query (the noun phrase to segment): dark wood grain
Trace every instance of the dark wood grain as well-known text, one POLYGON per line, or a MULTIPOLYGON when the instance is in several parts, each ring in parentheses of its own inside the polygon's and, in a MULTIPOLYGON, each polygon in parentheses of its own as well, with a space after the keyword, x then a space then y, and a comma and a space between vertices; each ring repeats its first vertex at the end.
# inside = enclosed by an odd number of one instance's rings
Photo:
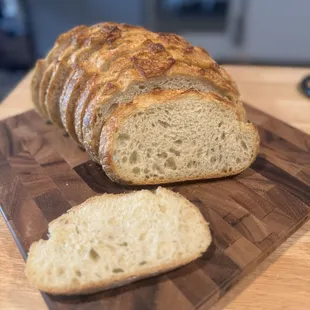
MULTIPOLYGON (((252 108, 248 108, 249 116, 258 126, 261 139, 260 155, 250 168, 237 176, 219 180, 182 183, 167 186, 194 203, 201 211, 205 219, 209 222, 213 238, 212 244, 206 253, 199 259, 183 267, 163 275, 147 279, 119 288, 91 295, 68 297, 43 295, 50 308, 63 310, 106 309, 122 310, 127 309, 177 309, 186 310, 210 307, 245 275, 252 270, 308 219, 310 200, 310 137, 252 108)), ((92 196, 102 193, 123 193, 137 188, 125 187, 112 182, 104 173, 100 166, 89 160, 86 153, 79 148, 70 138, 63 135, 63 131, 45 123, 33 110, 0 122, 0 203, 7 222, 22 253, 26 254, 31 243, 46 236, 48 223, 75 205, 92 196)))

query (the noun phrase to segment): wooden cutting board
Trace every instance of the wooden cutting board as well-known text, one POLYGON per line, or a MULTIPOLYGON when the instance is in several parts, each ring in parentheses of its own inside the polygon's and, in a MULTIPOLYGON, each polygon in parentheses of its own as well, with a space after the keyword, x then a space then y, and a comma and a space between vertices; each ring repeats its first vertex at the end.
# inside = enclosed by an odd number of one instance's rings
MULTIPOLYGON (((295 129, 252 108, 247 107, 249 119, 258 125, 261 138, 260 154, 250 169, 235 177, 220 180, 183 183, 168 186, 183 195, 197 205, 210 225, 213 237, 213 244, 202 257, 188 265, 163 275, 144 280, 116 289, 87 296, 67 297, 43 295, 50 309, 112 309, 116 310, 137 309, 176 309, 180 310, 199 309, 208 309, 233 286, 261 262, 308 219, 310 202, 310 136, 295 129)), ((68 137, 59 129, 44 122, 33 110, 0 122, 0 200, 2 213, 24 258, 32 242, 46 237, 48 222, 59 216, 71 207, 96 194, 108 192, 119 193, 131 190, 133 188, 121 186, 110 181, 98 165, 89 160, 88 156, 68 137)))

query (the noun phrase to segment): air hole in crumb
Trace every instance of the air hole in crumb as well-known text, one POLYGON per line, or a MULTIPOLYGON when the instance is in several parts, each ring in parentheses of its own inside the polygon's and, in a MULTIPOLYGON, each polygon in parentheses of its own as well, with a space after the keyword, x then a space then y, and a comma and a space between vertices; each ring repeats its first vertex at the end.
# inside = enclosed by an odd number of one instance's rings
POLYGON ((125 156, 123 157, 122 158, 122 163, 126 163, 127 161, 127 157, 125 156))
POLYGON ((170 148, 169 151, 170 152, 176 155, 176 156, 180 156, 180 152, 179 151, 172 148, 170 148))
POLYGON ((140 168, 138 167, 134 167, 136 168, 132 168, 134 169, 132 170, 134 174, 140 174, 140 168))
POLYGON ((166 122, 159 120, 158 119, 158 123, 165 128, 170 127, 170 125, 166 122))
POLYGON ((90 258, 94 261, 98 261, 100 258, 100 256, 92 247, 89 253, 90 258))
POLYGON ((160 166, 158 164, 154 163, 152 166, 152 169, 159 172, 160 173, 164 173, 160 166))
POLYGON ((211 148, 211 152, 215 152, 215 149, 213 148, 211 148))
POLYGON ((113 268, 113 273, 120 273, 124 272, 124 270, 120 268, 115 268, 114 270, 113 268))
POLYGON ((141 241, 145 240, 146 236, 146 233, 142 233, 139 237, 140 242, 141 241))
POLYGON ((159 208, 162 213, 165 213, 166 211, 166 207, 164 205, 160 204, 159 203, 159 208))
POLYGON ((69 220, 67 220, 63 223, 68 224, 69 222, 69 220))
POLYGON ((142 261, 138 264, 141 265, 145 265, 146 263, 146 261, 142 261))
POLYGON ((145 170, 143 170, 145 174, 148 174, 150 172, 149 169, 145 168, 143 169, 145 170))
POLYGON ((129 160, 130 164, 136 164, 138 160, 138 155, 136 151, 133 151, 130 156, 129 160))
POLYGON ((179 140, 174 141, 174 143, 179 145, 182 144, 182 140, 181 139, 177 139, 179 140))
POLYGON ((165 152, 162 152, 156 155, 160 158, 167 158, 168 156, 169 155, 165 152))
POLYGON ((237 158, 236 161, 236 163, 240 163, 241 162, 240 158, 237 158))
POLYGON ((102 278, 100 274, 99 273, 95 273, 95 274, 98 278, 102 278))
POLYGON ((80 270, 76 270, 75 273, 78 277, 81 277, 82 274, 81 274, 80 270))
POLYGON ((64 271, 62 268, 58 268, 57 271, 57 276, 59 276, 63 275, 64 271))
POLYGON ((218 125, 218 127, 221 127, 223 124, 222 120, 218 125))
POLYGON ((127 134, 120 134, 117 139, 120 141, 126 141, 130 140, 130 136, 127 134))
POLYGON ((78 234, 80 233, 80 232, 78 228, 79 227, 75 227, 77 235, 78 234))
POLYGON ((224 131, 221 135, 221 139, 224 140, 226 136, 225 132, 224 131))
POLYGON ((189 162, 188 162, 187 166, 188 168, 197 167, 197 162, 195 161, 191 161, 189 162))
POLYGON ((232 167, 229 167, 228 172, 232 172, 232 167))
POLYGON ((244 150, 247 150, 248 148, 246 144, 242 139, 241 141, 241 145, 244 150))
POLYGON ((172 157, 169 157, 165 162, 165 167, 169 168, 173 170, 176 170, 177 169, 175 161, 172 157))
POLYGON ((120 244, 119 245, 124 247, 129 245, 128 244, 127 242, 124 242, 120 244))
POLYGON ((222 160, 222 157, 224 156, 220 155, 219 158, 219 162, 223 161, 222 160))
POLYGON ((214 156, 213 155, 210 159, 210 161, 212 164, 216 162, 216 157, 214 156))

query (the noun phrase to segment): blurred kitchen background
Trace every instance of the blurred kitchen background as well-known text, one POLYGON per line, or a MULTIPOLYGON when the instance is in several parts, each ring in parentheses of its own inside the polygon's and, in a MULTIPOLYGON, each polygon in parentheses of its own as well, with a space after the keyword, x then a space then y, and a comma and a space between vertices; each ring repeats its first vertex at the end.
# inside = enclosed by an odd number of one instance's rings
POLYGON ((103 21, 111 21, 142 25, 156 31, 175 32, 180 34, 193 44, 206 48, 209 52, 219 63, 283 65, 290 66, 310 66, 310 0, 0 0, 0 101, 32 67, 36 59, 44 56, 51 47, 59 34, 79 24, 85 24, 89 25, 103 21))

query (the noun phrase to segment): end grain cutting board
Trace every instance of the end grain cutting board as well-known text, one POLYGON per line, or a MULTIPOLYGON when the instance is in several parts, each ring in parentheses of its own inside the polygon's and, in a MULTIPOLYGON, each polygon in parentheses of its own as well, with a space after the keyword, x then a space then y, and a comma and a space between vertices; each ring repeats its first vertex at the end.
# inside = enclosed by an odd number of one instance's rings
MULTIPOLYGON (((184 183, 169 185, 173 190, 179 192, 198 206, 211 227, 213 238, 212 246, 203 257, 181 268, 163 275, 144 280, 116 289, 92 295, 66 298, 43 295, 50 309, 112 309, 116 310, 137 309, 185 310, 194 309, 207 309, 213 304, 230 288, 254 268, 305 222, 309 218, 310 195, 310 137, 277 120, 248 107, 249 119, 259 126, 261 141, 260 153, 255 163, 243 173, 235 177, 219 180, 184 183)), ((3 214, 24 258, 32 242, 46 237, 48 222, 59 216, 71 207, 98 193, 110 192, 117 193, 131 190, 131 188, 118 185, 109 180, 99 166, 89 160, 86 154, 68 137, 64 136, 62 131, 51 125, 46 124, 33 110, 0 122, 0 200, 3 214)))

